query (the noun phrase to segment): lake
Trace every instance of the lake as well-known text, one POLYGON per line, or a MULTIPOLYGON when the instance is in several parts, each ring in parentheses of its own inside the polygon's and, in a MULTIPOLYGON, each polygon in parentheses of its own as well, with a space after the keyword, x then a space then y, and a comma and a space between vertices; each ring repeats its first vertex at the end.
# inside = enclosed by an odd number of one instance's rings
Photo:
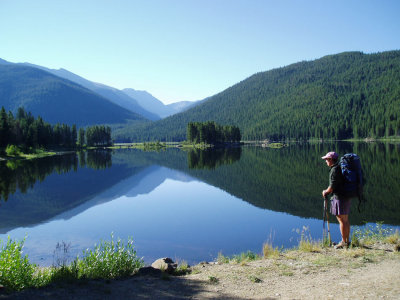
MULTIPOLYGON (((286 248, 298 245, 301 235, 318 239, 322 239, 322 225, 323 201, 320 192, 327 187, 329 169, 321 158, 327 152, 333 150, 342 155, 349 152, 357 153, 361 157, 365 180, 364 192, 367 201, 359 214, 357 210, 358 199, 353 201, 350 223, 361 227, 371 223, 382 222, 389 228, 400 229, 400 146, 395 144, 371 143, 342 143, 327 144, 293 144, 280 150, 253 146, 207 150, 193 150, 169 149, 158 152, 147 152, 132 149, 98 150, 32 160, 0 162, 0 239, 6 241, 8 236, 19 240, 26 237, 24 251, 32 262, 45 266, 52 265, 57 242, 69 244, 69 257, 73 258, 102 240, 110 240, 111 236, 125 240, 132 236, 138 255, 148 264, 160 257, 168 257, 193 264, 198 262, 215 260, 219 253, 226 255, 238 254, 248 250, 261 254, 263 243, 268 242, 279 248, 286 248)), ((340 235, 338 225, 331 216, 331 232, 333 241, 340 241, 340 235)))

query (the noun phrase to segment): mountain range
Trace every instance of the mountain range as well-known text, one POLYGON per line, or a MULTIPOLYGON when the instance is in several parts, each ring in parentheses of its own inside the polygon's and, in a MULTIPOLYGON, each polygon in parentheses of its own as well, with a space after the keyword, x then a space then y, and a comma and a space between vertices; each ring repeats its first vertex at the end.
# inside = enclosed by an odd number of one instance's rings
MULTIPOLYGON (((120 90, 100 83, 96 83, 86 79, 67 70, 63 69, 51 69, 41 66, 28 63, 11 63, 4 60, 0 59, 0 65, 5 66, 15 66, 12 72, 6 68, 1 69, 1 76, 3 79, 3 83, 14 85, 11 82, 6 80, 7 76, 7 72, 10 72, 10 76, 20 67, 25 67, 37 69, 45 71, 58 77, 75 83, 89 90, 113 103, 129 111, 139 115, 149 120, 154 121, 184 110, 193 105, 196 105, 196 102, 184 101, 166 105, 146 91, 136 91, 133 89, 120 90)), ((34 105, 29 103, 34 98, 18 100, 18 95, 9 95, 5 92, 9 87, 0 85, 0 94, 3 90, 4 97, 12 97, 15 104, 29 104, 27 107, 34 107, 34 105)), ((15 83, 21 93, 25 88, 23 74, 26 74, 26 69, 21 69, 20 78, 19 83, 15 83)), ((0 103, 0 105, 5 105, 6 109, 14 110, 15 105, 11 105, 8 109, 8 100, 3 98, 0 103)), ((61 95, 55 91, 53 96, 57 94, 53 99, 54 102, 62 101, 65 98, 56 98, 61 95)), ((108 118, 94 123, 116 123, 108 118)), ((60 122, 63 121, 70 123, 67 117, 61 117, 60 122)), ((29 85, 26 88, 31 94, 33 85, 29 85)), ((48 114, 43 109, 42 117, 48 114)), ((122 117, 120 123, 124 123, 125 117, 122 117)), ((38 75, 38 80, 44 79, 38 75)), ((137 117, 127 119, 142 119, 137 117)), ((85 96, 81 95, 80 102, 85 96)), ((59 103, 60 108, 65 104, 59 103)), ((83 122, 77 122, 77 124, 83 124, 83 122)), ((39 99, 34 97, 36 102, 39 99)), ((37 111, 31 111, 35 114, 37 111)))
POLYGON ((304 61, 268 71, 257 73, 221 92, 193 104, 183 102, 167 106, 146 92, 129 89, 120 90, 89 81, 65 70, 53 70, 0 61, 0 104, 8 110, 14 110, 19 106, 23 106, 34 114, 40 114, 48 123, 65 122, 69 124, 85 125, 103 123, 112 125, 114 141, 177 141, 186 139, 186 127, 189 122, 214 121, 222 125, 239 126, 243 140, 260 140, 264 139, 279 140, 337 139, 400 136, 400 50, 379 53, 367 54, 360 52, 346 52, 327 56, 311 61, 304 61), (181 112, 167 116, 177 111, 181 112))
POLYGON ((23 107, 34 115, 40 115, 45 121, 53 124, 60 123, 71 125, 83 126, 97 124, 105 124, 125 123, 129 121, 146 121, 147 119, 140 115, 124 108, 84 87, 73 82, 54 75, 45 71, 32 67, 8 64, 0 64, 0 105, 6 109, 15 113, 19 107, 23 107))
POLYGON ((186 110, 199 104, 202 101, 194 101, 196 102, 188 101, 182 101, 166 105, 152 95, 146 91, 135 90, 131 88, 121 90, 126 94, 137 101, 138 104, 143 108, 149 111, 156 113, 161 119, 186 110))

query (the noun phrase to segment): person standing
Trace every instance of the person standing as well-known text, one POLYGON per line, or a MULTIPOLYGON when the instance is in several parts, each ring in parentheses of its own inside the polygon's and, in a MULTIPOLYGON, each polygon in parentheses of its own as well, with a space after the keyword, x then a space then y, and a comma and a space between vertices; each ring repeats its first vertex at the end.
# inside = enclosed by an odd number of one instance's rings
POLYGON ((338 154, 332 151, 327 153, 326 155, 322 157, 330 168, 329 179, 329 184, 328 188, 322 191, 322 195, 324 198, 328 195, 332 194, 331 201, 330 211, 332 215, 336 216, 337 220, 338 220, 342 239, 335 247, 337 249, 348 247, 350 243, 349 239, 350 231, 350 226, 349 217, 351 202, 350 198, 345 196, 343 188, 344 184, 344 179, 338 161, 338 154))

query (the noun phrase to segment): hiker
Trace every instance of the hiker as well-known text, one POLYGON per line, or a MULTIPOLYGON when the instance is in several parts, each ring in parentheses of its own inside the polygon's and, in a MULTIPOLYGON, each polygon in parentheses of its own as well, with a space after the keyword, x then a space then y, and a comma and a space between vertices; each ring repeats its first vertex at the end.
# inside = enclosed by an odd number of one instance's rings
POLYGON ((338 161, 338 156, 336 152, 329 152, 324 156, 322 157, 330 168, 329 179, 329 187, 321 192, 324 198, 328 195, 332 193, 330 211, 332 215, 335 215, 339 223, 342 240, 336 246, 335 244, 335 249, 343 248, 349 246, 350 225, 348 215, 349 215, 351 202, 350 198, 345 196, 343 189, 344 183, 344 179, 338 161))

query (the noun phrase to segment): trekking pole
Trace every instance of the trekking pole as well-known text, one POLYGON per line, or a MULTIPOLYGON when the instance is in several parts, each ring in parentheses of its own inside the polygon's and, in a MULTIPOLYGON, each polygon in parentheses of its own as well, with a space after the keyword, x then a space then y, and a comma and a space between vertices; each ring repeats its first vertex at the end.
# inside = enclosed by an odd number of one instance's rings
POLYGON ((323 242, 324 244, 327 239, 327 235, 325 223, 326 223, 326 212, 325 214, 326 207, 325 202, 324 200, 323 211, 323 242))
POLYGON ((329 222, 328 205, 328 198, 325 194, 324 199, 324 210, 326 215, 327 225, 329 241, 329 246, 331 246, 331 238, 329 222))

